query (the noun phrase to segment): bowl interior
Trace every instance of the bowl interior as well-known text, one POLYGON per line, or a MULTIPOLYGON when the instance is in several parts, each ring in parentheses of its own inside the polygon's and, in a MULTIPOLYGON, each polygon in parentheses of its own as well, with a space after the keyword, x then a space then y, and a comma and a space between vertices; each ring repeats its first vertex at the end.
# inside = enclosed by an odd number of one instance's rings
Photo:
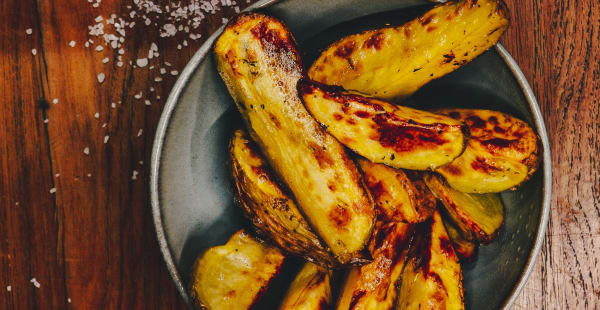
MULTIPOLYGON (((180 279, 185 284, 194 260, 207 247, 225 243, 231 233, 248 224, 234 205, 228 166, 228 142, 233 130, 243 126, 231 98, 216 71, 211 53, 195 68, 179 97, 166 131, 161 157, 158 185, 159 203, 166 240, 180 279)), ((481 246, 477 260, 463 265, 466 309, 497 309, 503 305, 520 278, 535 240, 543 202, 543 166, 534 176, 516 191, 501 193, 505 209, 505 223, 498 237, 491 245, 481 246)), ((317 1, 288 0, 263 9, 286 22, 300 44, 306 66, 310 64, 320 49, 346 34, 388 24, 400 24, 430 7, 422 1, 317 1)), ((430 83, 404 103, 420 108, 457 107, 485 108, 507 112, 528 122, 535 128, 530 107, 511 71, 494 48, 472 62, 447 76, 430 83)), ((281 295, 299 262, 295 259, 277 280, 282 285, 271 285, 280 289, 270 290, 263 300, 264 305, 272 305, 281 295)))

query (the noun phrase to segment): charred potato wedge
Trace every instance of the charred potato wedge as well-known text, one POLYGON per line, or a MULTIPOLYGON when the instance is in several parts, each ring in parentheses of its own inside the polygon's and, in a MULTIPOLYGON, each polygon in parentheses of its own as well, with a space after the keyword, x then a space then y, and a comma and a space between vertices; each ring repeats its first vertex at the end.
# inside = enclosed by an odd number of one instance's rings
POLYGON ((503 223, 504 219, 503 205, 498 194, 470 194, 457 191, 451 187, 438 175, 430 174, 424 177, 426 183, 436 197, 441 200, 447 212, 466 237, 471 233, 480 242, 486 244, 491 242, 497 235, 503 223))
POLYGON ((397 294, 397 280, 402 272, 413 235, 413 225, 397 222, 386 222, 378 221, 376 230, 370 244, 370 249, 373 256, 373 262, 363 266, 351 269, 346 279, 337 306, 337 310, 358 310, 362 309, 367 310, 392 309, 396 302, 397 294))
POLYGON ((450 164, 436 170, 445 178, 452 187, 462 192, 471 193, 493 193, 515 188, 529 178, 536 170, 538 166, 538 142, 536 134, 528 124, 510 115, 496 111, 472 109, 441 109, 434 112, 443 114, 464 122, 468 125, 471 137, 464 153, 450 164))
POLYGON ((286 256, 278 249, 261 242, 241 230, 233 235, 225 245, 210 248, 200 257, 195 261, 190 282, 190 294, 194 304, 199 309, 251 309, 261 296, 270 282, 279 272, 286 256))
POLYGON ((322 310, 329 309, 332 303, 331 286, 331 272, 307 261, 293 281, 279 309, 280 310, 322 310))
POLYGON ((462 278, 462 270, 446 231, 439 212, 436 211, 428 221, 417 225, 415 233, 417 237, 414 249, 415 251, 405 266, 400 278, 398 298, 396 309, 411 310, 442 309, 464 309, 464 302, 462 278))
POLYGON ((230 151, 231 167, 237 199, 235 199, 245 215, 261 235, 271 240, 277 245, 289 253, 297 255, 324 266, 333 266, 339 263, 322 243, 317 235, 313 232, 308 223, 300 212, 294 201, 278 183, 270 168, 254 144, 242 130, 236 130, 230 144, 230 151))
POLYGON ((307 80, 301 80, 298 84, 299 93, 306 107, 317 120, 335 137, 343 144, 374 163, 382 163, 392 167, 416 170, 424 170, 436 168, 449 163, 463 152, 467 139, 463 133, 466 129, 463 123, 452 118, 406 107, 398 106, 373 98, 365 97, 345 91, 341 88, 322 84, 307 80))
POLYGON ((378 212, 378 220, 389 221, 399 221, 409 223, 417 223, 425 221, 432 213, 435 209, 437 200, 425 185, 419 185, 424 181, 420 180, 411 180, 403 170, 392 168, 382 164, 373 163, 365 159, 360 158, 357 161, 362 171, 369 189, 375 201, 378 212))
POLYGON ((368 193, 356 166, 341 144, 323 130, 307 111, 298 97, 296 88, 297 82, 304 74, 294 38, 285 25, 279 19, 256 13, 246 13, 239 16, 228 25, 216 42, 214 52, 218 70, 246 123, 252 138, 256 142, 276 174, 286 183, 307 220, 342 264, 354 261, 368 241, 374 225, 374 204, 368 193))
POLYGON ((469 262, 474 260, 477 254, 478 250, 478 243, 472 238, 472 234, 469 233, 468 238, 464 236, 457 225, 451 219, 447 219, 443 217, 443 220, 446 230, 451 241, 454 249, 461 261, 469 262))
POLYGON ((377 97, 387 99, 402 99, 408 97, 429 81, 444 76, 472 60, 494 45, 508 26, 507 12, 501 0, 466 0, 437 6, 416 19, 398 27, 391 27, 371 30, 345 37, 326 48, 309 69, 309 78, 326 84, 341 86, 377 97))

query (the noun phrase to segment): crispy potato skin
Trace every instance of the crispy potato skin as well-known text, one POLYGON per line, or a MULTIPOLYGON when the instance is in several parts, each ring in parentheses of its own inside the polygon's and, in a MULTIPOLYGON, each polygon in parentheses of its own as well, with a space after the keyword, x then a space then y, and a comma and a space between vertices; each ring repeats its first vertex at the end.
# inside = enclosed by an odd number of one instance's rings
POLYGON ((473 235, 475 239, 484 244, 490 243, 497 235, 504 221, 504 215, 503 206, 498 194, 489 193, 487 194, 472 194, 460 192, 454 189, 450 186, 439 176, 432 173, 425 176, 425 181, 431 191, 437 198, 441 200, 447 212, 465 236, 473 235))
POLYGON ((331 288, 331 272, 307 261, 293 281, 279 309, 280 310, 323 310, 330 309, 332 301, 331 288))
POLYGON ((374 224, 374 204, 356 167, 341 144, 323 130, 305 109, 298 97, 296 88, 297 82, 303 75, 302 64, 292 35, 282 22, 272 17, 255 13, 246 13, 239 16, 228 25, 215 44, 214 51, 218 70, 246 123, 251 136, 256 142, 276 174, 287 184, 300 208, 308 221, 342 264, 354 261, 369 240, 374 224))
POLYGON ((501 0, 464 0, 457 2, 450 2, 435 7, 418 18, 399 27, 391 27, 371 30, 345 37, 329 46, 312 65, 309 71, 309 78, 327 84, 340 86, 385 99, 402 99, 408 97, 429 81, 445 75, 474 59, 495 44, 508 26, 507 12, 501 0))
POLYGON ((317 235, 313 232, 308 223, 300 212, 294 201, 278 183, 270 168, 254 144, 242 130, 235 131, 230 143, 230 150, 231 170, 234 182, 234 189, 237 195, 236 201, 245 215, 261 235, 269 239, 289 253, 297 255, 324 266, 337 266, 339 263, 322 243, 317 235))
POLYGON ((378 220, 389 221, 399 221, 409 223, 417 223, 425 221, 434 212, 436 205, 436 199, 429 190, 420 178, 411 180, 403 170, 392 168, 382 164, 373 163, 365 159, 359 158, 357 161, 365 178, 368 187, 371 192, 376 204, 378 213, 378 220))
POLYGON ((396 309, 411 310, 442 309, 464 309, 464 300, 462 280, 462 270, 443 224, 440 214, 436 211, 430 219, 423 223, 417 224, 415 233, 417 237, 413 253, 405 266, 399 281, 399 294, 396 309))
POLYGON ((423 170, 432 169, 449 163, 463 152, 467 140, 463 132, 466 128, 463 123, 446 116, 439 115, 406 107, 399 106, 373 98, 365 97, 345 91, 341 88, 322 84, 307 80, 301 80, 298 84, 299 93, 306 107, 315 118, 335 137, 342 143, 357 153, 375 163, 382 163, 392 167, 416 170, 423 170))
POLYGON ((450 164, 436 170, 445 178, 452 187, 460 191, 470 193, 493 193, 515 188, 529 178, 537 170, 539 159, 539 149, 537 136, 531 127, 526 123, 510 115, 496 111, 473 109, 442 109, 435 112, 463 121, 468 125, 471 137, 464 153, 450 164))
POLYGON ((228 242, 224 245, 210 248, 200 257, 195 262, 192 273, 189 290, 194 305, 199 309, 251 309, 261 296, 272 279, 278 274, 285 259, 284 254, 278 249, 258 241, 244 231, 240 230, 232 236, 228 242))
POLYGON ((469 262, 473 261, 476 257, 478 250, 478 243, 472 239, 472 235, 468 236, 471 238, 465 238, 460 230, 453 220, 442 217, 446 230, 451 241, 454 249, 460 260, 465 262, 469 262))
POLYGON ((363 266, 352 269, 347 277, 336 309, 341 310, 382 310, 393 309, 397 298, 397 290, 396 283, 402 271, 413 236, 413 225, 399 222, 389 222, 377 221, 377 227, 369 247, 373 257, 373 262, 363 266))

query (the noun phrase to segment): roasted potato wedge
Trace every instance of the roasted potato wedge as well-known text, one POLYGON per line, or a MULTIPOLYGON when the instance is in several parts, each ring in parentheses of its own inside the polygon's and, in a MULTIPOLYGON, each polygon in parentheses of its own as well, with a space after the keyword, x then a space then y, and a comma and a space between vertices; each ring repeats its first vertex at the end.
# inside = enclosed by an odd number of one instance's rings
POLYGON ((299 94, 308 110, 328 131, 342 143, 360 155, 376 163, 382 163, 392 167, 417 170, 433 169, 449 163, 463 152, 467 139, 462 131, 467 131, 463 123, 446 116, 439 115, 406 107, 398 106, 373 98, 365 97, 345 91, 341 88, 330 86, 307 80, 301 80, 298 84, 299 94))
POLYGON ((378 221, 376 230, 369 246, 373 256, 373 262, 363 266, 354 268, 349 273, 343 287, 337 306, 337 310, 358 310, 362 309, 367 310, 392 309, 396 301, 397 295, 397 289, 396 282, 402 272, 413 235, 413 225, 399 222, 386 222, 378 221))
POLYGON ((304 74, 294 38, 285 25, 276 18, 256 13, 245 13, 230 22, 216 42, 214 52, 218 70, 246 123, 250 134, 277 175, 286 183, 307 220, 342 264, 354 261, 368 241, 374 225, 374 204, 356 167, 341 144, 323 130, 307 111, 298 97, 296 88, 297 82, 304 74))
POLYGON ((319 238, 313 231, 297 207, 293 199, 277 182, 270 168, 254 144, 242 130, 236 130, 231 140, 230 147, 231 170, 234 182, 234 189, 237 195, 236 201, 246 216, 261 235, 271 240, 287 252, 303 257, 318 264, 326 266, 334 266, 340 264, 322 243, 319 238))
POLYGON ((286 256, 275 247, 262 243, 242 230, 233 235, 225 245, 210 248, 200 257, 195 261, 190 282, 190 295, 195 306, 199 309, 250 309, 258 300, 264 292, 270 282, 279 272, 286 256))
POLYGON ((378 212, 378 220, 389 221, 399 221, 409 223, 417 223, 425 221, 432 213, 435 209, 437 200, 424 184, 419 186, 422 180, 411 180, 403 170, 392 168, 382 164, 373 163, 360 157, 357 161, 362 171, 369 189, 375 201, 378 212))
POLYGON ((326 48, 309 69, 309 78, 327 84, 341 86, 377 97, 387 99, 402 99, 408 97, 429 81, 445 75, 474 59, 495 44, 508 26, 507 12, 501 0, 465 0, 458 2, 449 2, 435 7, 418 18, 399 27, 390 27, 366 31, 345 37, 326 48))
POLYGON ((279 310, 323 310, 328 309, 332 306, 331 283, 331 272, 307 261, 291 284, 279 310))
POLYGON ((454 249, 456 253, 461 261, 469 262, 474 260, 477 254, 478 250, 478 244, 473 238, 472 234, 469 233, 468 237, 463 236, 463 232, 460 231, 459 227, 455 224, 453 220, 447 219, 443 217, 443 222, 454 249))
POLYGON ((476 240, 485 244, 490 243, 497 235, 504 221, 504 213, 502 203, 498 194, 470 194, 457 191, 447 184, 440 176, 433 174, 429 174, 424 177, 426 183, 436 197, 441 200, 447 212, 463 233, 464 237, 472 233, 476 240))
POLYGON ((470 193, 493 193, 515 188, 529 178, 536 170, 538 166, 538 142, 536 134, 528 124, 510 115, 495 111, 475 109, 441 109, 434 112, 443 114, 464 122, 468 125, 471 137, 464 153, 451 163, 435 170, 445 177, 445 178, 452 187, 460 191, 470 193))
POLYGON ((399 287, 398 299, 396 309, 411 310, 442 309, 464 309, 464 302, 462 278, 462 270, 446 231, 439 212, 436 211, 430 219, 423 223, 417 224, 415 231, 416 241, 413 253, 405 266, 398 283, 399 287))

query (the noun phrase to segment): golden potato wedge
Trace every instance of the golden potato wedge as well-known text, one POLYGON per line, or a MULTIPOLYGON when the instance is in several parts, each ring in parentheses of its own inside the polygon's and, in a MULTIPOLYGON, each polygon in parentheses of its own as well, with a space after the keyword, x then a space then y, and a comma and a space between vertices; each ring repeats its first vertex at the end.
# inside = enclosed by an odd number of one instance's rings
POLYGON ((362 309, 367 310, 392 309, 396 301, 397 295, 396 282, 402 272, 413 235, 413 225, 399 222, 386 222, 378 221, 376 230, 369 246, 373 256, 373 262, 363 266, 354 268, 350 271, 345 281, 337 306, 337 310, 358 310, 362 309))
POLYGON ((478 250, 478 243, 473 240, 472 234, 469 234, 468 237, 463 236, 463 234, 453 220, 442 217, 446 230, 451 241, 454 249, 456 253, 461 261, 469 262, 474 260, 477 254, 478 250))
POLYGON ((402 99, 408 97, 429 81, 445 75, 474 59, 495 44, 508 26, 507 12, 501 0, 465 0, 457 2, 450 2, 435 7, 416 19, 398 27, 390 27, 366 31, 343 38, 326 48, 309 69, 309 78, 327 84, 340 86, 385 99, 402 99))
POLYGON ((464 236, 471 234, 480 242, 486 244, 491 242, 497 235, 504 221, 504 213, 502 203, 498 194, 470 194, 457 191, 447 184, 440 176, 433 174, 429 174, 424 177, 426 183, 436 197, 441 200, 447 212, 463 233, 464 236))
POLYGON ((216 42, 214 52, 218 70, 246 123, 250 134, 277 175, 286 183, 307 220, 341 263, 353 262, 368 241, 374 225, 374 204, 356 167, 341 144, 323 130, 307 111, 298 97, 296 88, 297 82, 304 74, 294 39, 285 25, 276 18, 256 13, 245 13, 230 22, 216 42))
POLYGON ((464 153, 451 163, 436 170, 445 178, 452 187, 462 192, 471 193, 493 193, 515 188, 526 180, 534 173, 538 166, 538 139, 532 128, 526 123, 510 115, 496 111, 473 109, 441 109, 434 112, 443 114, 464 122, 468 125, 471 137, 464 153))
POLYGON ((437 201, 426 186, 420 185, 423 181, 419 179, 411 180, 403 170, 392 168, 382 164, 373 163, 360 157, 357 161, 362 171, 369 189, 375 201, 378 212, 378 220, 389 221, 399 221, 409 223, 417 223, 425 221, 432 213, 436 206, 437 201))
POLYGON ((225 245, 210 248, 196 260, 193 269, 189 289, 191 298, 195 306, 199 309, 251 309, 262 295, 270 282, 279 272, 286 256, 275 247, 262 243, 242 230, 233 235, 225 245))
POLYGON ((332 306, 331 283, 331 272, 307 261, 291 284, 279 310, 323 310, 328 309, 332 306))
POLYGON ((430 219, 423 223, 417 224, 415 233, 416 237, 415 250, 405 267, 400 277, 398 298, 396 309, 411 310, 442 309, 464 309, 464 300, 462 278, 462 270, 443 224, 440 214, 436 211, 430 219))
POLYGON ((313 231, 297 207, 293 199, 277 182, 268 165, 253 142, 249 140, 245 132, 241 130, 235 131, 230 143, 230 150, 231 168, 236 194, 236 201, 246 216, 261 235, 271 240, 287 252, 303 257, 318 264, 326 266, 334 266, 340 264, 322 243, 319 238, 313 231))
POLYGON ((418 170, 432 169, 449 163, 463 152, 467 139, 463 133, 466 129, 463 123, 446 116, 439 115, 406 107, 398 106, 378 99, 365 97, 345 91, 341 88, 322 84, 307 80, 301 80, 298 84, 299 94, 308 110, 327 130, 343 144, 373 162, 386 164, 391 167, 418 170))

